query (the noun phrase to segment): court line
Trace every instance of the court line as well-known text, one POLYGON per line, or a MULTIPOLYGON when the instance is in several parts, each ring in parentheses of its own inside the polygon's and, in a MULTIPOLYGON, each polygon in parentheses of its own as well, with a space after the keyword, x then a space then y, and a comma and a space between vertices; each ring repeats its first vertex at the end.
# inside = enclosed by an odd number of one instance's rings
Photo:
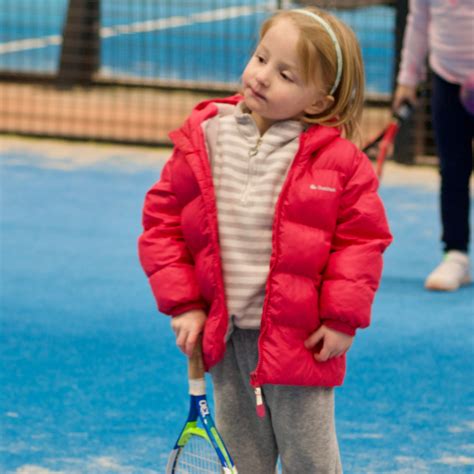
MULTIPOLYGON (((222 8, 193 14, 186 16, 177 16, 159 19, 101 28, 100 35, 103 39, 114 37, 119 35, 141 33, 163 30, 202 23, 222 21, 261 12, 273 10, 275 6, 275 1, 269 1, 258 6, 247 6, 222 8)), ((52 35, 40 38, 32 38, 7 42, 0 45, 0 54, 5 54, 47 47, 53 45, 59 45, 63 42, 61 35, 52 35)))

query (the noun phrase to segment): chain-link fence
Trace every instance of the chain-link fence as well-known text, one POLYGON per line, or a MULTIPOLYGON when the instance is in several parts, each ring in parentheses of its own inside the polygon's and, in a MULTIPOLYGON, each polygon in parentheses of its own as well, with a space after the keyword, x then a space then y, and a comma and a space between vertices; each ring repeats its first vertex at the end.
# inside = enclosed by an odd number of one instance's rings
MULTIPOLYGON (((390 116, 390 102, 406 12, 406 2, 389 2, 339 0, 315 2, 303 0, 299 2, 252 0, 17 0, 0 0, 0 131, 8 133, 145 144, 168 144, 168 132, 178 126, 196 102, 205 98, 230 94, 238 89, 240 74, 255 45, 261 21, 278 8, 290 8, 297 5, 315 4, 330 9, 352 27, 360 40, 366 69, 366 110, 363 129, 368 136, 390 116)), ((403 159, 409 162, 414 151, 419 154, 431 153, 424 136, 429 128, 418 116, 418 134, 410 136, 403 150, 403 159)))

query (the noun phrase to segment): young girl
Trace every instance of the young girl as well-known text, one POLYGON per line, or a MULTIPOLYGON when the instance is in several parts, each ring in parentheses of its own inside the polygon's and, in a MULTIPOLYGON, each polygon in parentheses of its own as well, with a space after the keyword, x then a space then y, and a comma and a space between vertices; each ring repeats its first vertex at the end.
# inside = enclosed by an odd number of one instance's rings
POLYGON ((337 19, 315 8, 279 12, 263 23, 259 43, 242 76, 242 95, 199 104, 181 129, 171 134, 176 148, 163 170, 160 181, 147 193, 143 217, 144 231, 139 241, 140 258, 161 311, 171 316, 178 347, 189 356, 202 331, 204 362, 213 379, 217 423, 241 474, 273 474, 278 455, 285 473, 342 473, 334 424, 334 387, 343 383, 346 355, 357 329, 368 326, 372 301, 381 275, 383 251, 391 241, 383 207, 377 195, 377 180, 368 159, 347 139, 354 133, 361 110, 363 94, 363 67, 359 48, 353 33, 337 19))

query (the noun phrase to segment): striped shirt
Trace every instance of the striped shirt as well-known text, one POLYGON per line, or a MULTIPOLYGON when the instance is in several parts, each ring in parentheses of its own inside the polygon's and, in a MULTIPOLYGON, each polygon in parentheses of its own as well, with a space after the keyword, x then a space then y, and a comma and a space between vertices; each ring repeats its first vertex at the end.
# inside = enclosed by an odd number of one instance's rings
POLYGON ((211 163, 217 202, 219 233, 225 289, 228 309, 231 316, 231 325, 246 329, 259 329, 272 248, 272 228, 275 206, 290 165, 297 151, 303 126, 298 120, 288 120, 275 123, 262 137, 253 119, 242 102, 236 106, 220 107, 220 113, 213 119, 214 139, 210 138, 211 133, 206 134, 211 163))

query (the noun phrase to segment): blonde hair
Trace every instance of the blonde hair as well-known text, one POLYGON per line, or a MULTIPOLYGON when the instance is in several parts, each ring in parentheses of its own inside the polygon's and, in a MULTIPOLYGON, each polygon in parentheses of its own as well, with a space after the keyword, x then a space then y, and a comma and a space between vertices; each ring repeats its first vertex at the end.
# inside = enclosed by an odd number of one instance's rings
MULTIPOLYGON (((313 7, 303 9, 319 16, 328 23, 335 34, 340 46, 342 54, 342 75, 338 86, 332 95, 334 100, 328 108, 321 113, 314 115, 305 115, 302 119, 305 123, 318 124, 334 127, 340 127, 347 138, 351 139, 359 136, 359 124, 361 116, 364 97, 364 68, 360 48, 355 35, 351 29, 341 21, 328 13, 313 7)), ((324 92, 328 95, 336 79, 338 65, 335 46, 327 31, 314 18, 297 11, 288 10, 277 12, 263 23, 260 30, 260 41, 277 21, 286 18, 291 20, 300 31, 300 37, 297 48, 302 68, 302 74, 305 84, 317 84, 318 68, 323 82, 324 92)))

